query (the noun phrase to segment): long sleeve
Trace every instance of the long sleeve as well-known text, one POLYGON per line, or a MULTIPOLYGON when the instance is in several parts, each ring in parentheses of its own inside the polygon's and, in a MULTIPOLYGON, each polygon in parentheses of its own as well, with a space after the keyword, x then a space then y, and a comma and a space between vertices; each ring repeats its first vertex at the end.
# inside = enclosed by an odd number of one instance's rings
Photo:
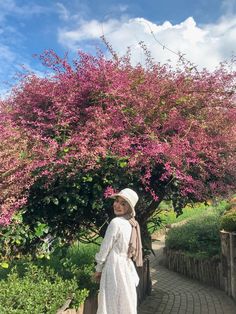
POLYGON ((109 253, 112 248, 115 241, 117 237, 118 230, 119 228, 116 219, 114 218, 110 223, 106 231, 105 236, 102 242, 99 252, 95 255, 95 259, 97 264, 96 266, 96 270, 97 272, 101 272, 107 257, 109 253))

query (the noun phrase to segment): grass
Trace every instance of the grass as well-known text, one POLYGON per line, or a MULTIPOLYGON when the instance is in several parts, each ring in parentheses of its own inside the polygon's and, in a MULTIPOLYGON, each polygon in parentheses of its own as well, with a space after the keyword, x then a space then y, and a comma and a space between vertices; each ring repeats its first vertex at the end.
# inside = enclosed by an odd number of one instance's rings
POLYGON ((163 201, 159 206, 156 212, 150 220, 149 225, 148 225, 150 233, 154 233, 154 232, 162 229, 171 224, 177 223, 197 217, 200 217, 205 214, 210 213, 216 212, 223 213, 227 209, 228 203, 227 201, 221 201, 214 205, 210 203, 196 203, 192 205, 190 204, 186 206, 183 210, 183 212, 180 216, 176 217, 176 213, 175 213, 171 202, 163 201))
POLYGON ((169 224, 181 222, 181 221, 200 216, 205 213, 213 210, 213 207, 203 203, 197 203, 193 205, 187 205, 183 210, 183 214, 179 215, 181 216, 176 217, 176 213, 175 213, 173 208, 166 210, 160 214, 160 216, 162 219, 164 224, 169 224))

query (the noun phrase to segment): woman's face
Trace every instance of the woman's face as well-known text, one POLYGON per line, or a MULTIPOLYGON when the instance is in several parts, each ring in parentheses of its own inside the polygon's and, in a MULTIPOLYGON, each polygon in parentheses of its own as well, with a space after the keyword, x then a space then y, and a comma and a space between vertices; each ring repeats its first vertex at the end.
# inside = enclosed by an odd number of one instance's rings
POLYGON ((131 211, 130 206, 122 197, 118 196, 115 200, 113 204, 114 214, 117 216, 121 216, 126 214, 131 211))

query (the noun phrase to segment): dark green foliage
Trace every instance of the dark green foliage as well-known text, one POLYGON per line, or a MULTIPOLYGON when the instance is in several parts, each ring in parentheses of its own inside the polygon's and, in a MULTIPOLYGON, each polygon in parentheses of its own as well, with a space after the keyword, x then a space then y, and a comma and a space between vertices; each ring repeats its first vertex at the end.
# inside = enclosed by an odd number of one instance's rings
POLYGON ((194 218, 190 220, 186 223, 180 226, 174 228, 169 231, 167 235, 166 242, 166 246, 171 249, 175 250, 179 250, 193 254, 206 257, 214 256, 219 254, 220 250, 219 220, 219 213, 215 213, 205 214, 200 217, 194 218))
POLYGON ((0 242, 1 247, 0 258, 5 259, 20 257, 28 253, 38 257, 48 256, 59 246, 72 243, 76 240, 87 242, 93 241, 97 243, 97 238, 101 235, 103 236, 109 221, 113 217, 112 202, 111 198, 106 199, 103 194, 106 188, 111 185, 118 190, 126 186, 134 187, 131 181, 131 176, 124 171, 127 164, 125 160, 114 156, 103 159, 103 168, 93 171, 79 172, 72 174, 69 169, 63 169, 63 172, 59 171, 49 183, 46 176, 40 177, 31 188, 27 204, 23 209, 14 216, 11 224, 7 226, 0 226, 1 237, 0 242), (114 167, 116 174, 114 177, 114 167))
POLYGON ((0 255, 0 260, 5 260, 10 261, 8 260, 19 258, 23 255, 28 251, 27 247, 28 243, 32 242, 35 236, 37 238, 36 232, 30 229, 29 225, 24 224, 22 221, 22 212, 18 212, 18 213, 14 215, 11 224, 4 226, 0 226, 0 234, 1 232, 0 241, 0 248, 1 246, 0 255))
POLYGON ((42 242, 45 238, 50 240, 50 246, 54 247, 54 239, 60 240, 65 243, 70 243, 76 240, 84 241, 89 234, 95 234, 95 241, 97 236, 103 235, 110 219, 113 217, 112 203, 112 199, 106 199, 103 194, 109 185, 118 190, 128 185, 132 188, 131 175, 125 171, 127 164, 126 160, 114 156, 98 161, 103 165, 101 168, 84 172, 63 168, 63 171, 59 171, 49 182, 46 176, 40 177, 31 188, 26 209, 23 215, 23 223, 29 226, 30 230, 38 230, 38 234, 42 231, 42 234, 28 244, 28 248, 32 248, 32 252, 37 248, 38 242, 42 242), (43 225, 43 230, 39 228, 43 225), (116 174, 114 177, 114 170, 116 174))

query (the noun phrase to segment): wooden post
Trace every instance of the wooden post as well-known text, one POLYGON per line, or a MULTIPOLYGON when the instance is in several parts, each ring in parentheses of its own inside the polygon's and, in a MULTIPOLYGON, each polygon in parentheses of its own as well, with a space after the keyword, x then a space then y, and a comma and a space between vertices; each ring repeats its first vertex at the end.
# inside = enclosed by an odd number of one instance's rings
POLYGON ((148 295, 150 295, 152 287, 151 285, 152 285, 150 276, 150 272, 149 259, 147 256, 144 260, 143 265, 143 267, 136 267, 137 272, 140 280, 139 283, 138 287, 136 288, 137 294, 138 304, 142 304, 141 303, 145 298, 148 295))
POLYGON ((229 296, 231 296, 231 278, 230 259, 230 239, 229 232, 222 230, 221 232, 220 230, 221 244, 221 256, 222 272, 224 289, 229 296))
POLYGON ((231 232, 230 235, 230 257, 231 275, 231 294, 234 300, 236 300, 236 234, 235 232, 231 232))
POLYGON ((98 305, 98 296, 96 295, 92 296, 89 296, 85 301, 83 310, 83 314, 96 314, 98 305))
POLYGON ((152 283, 150 273, 150 263, 148 258, 147 260, 147 295, 151 295, 152 287, 152 283))

